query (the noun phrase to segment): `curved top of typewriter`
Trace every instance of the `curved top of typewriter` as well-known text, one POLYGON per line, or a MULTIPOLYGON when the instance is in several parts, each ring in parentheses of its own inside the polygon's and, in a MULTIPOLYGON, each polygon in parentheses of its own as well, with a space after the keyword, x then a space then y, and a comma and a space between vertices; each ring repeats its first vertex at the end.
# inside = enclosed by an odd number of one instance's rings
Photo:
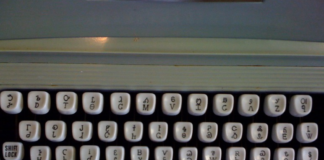
POLYGON ((229 3, 219 2, 164 2, 133 0, 126 1, 102 0, 81 0, 59 1, 55 0, 39 1, 35 0, 21 1, 11 0, 11 1, 0 1, 0 39, 4 40, 13 39, 83 37, 147 37, 210 38, 260 39, 300 41, 324 42, 324 0, 266 0, 262 2, 233 2, 229 3))

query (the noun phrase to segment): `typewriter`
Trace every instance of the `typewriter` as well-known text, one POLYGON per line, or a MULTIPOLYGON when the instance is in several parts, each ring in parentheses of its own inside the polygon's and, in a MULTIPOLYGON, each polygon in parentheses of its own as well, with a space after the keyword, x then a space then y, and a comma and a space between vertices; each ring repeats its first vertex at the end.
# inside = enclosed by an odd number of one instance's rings
POLYGON ((1 2, 0 9, 0 140, 1 146, 0 159, 11 160, 154 160, 319 160, 323 158, 324 141, 322 135, 324 122, 322 118, 324 93, 324 31, 322 1, 280 0, 269 0, 261 2, 170 2, 126 1, 74 1, 66 2, 52 1, 40 2, 32 0, 27 2, 1 2))

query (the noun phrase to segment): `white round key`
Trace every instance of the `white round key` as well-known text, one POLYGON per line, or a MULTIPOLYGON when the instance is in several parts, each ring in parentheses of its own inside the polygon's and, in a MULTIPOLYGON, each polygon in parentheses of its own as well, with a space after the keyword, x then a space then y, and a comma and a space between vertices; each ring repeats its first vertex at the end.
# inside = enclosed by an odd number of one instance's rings
POLYGON ((149 156, 149 148, 145 146, 133 146, 131 149, 131 160, 148 160, 149 156))
POLYGON ((2 152, 4 159, 9 160, 23 160, 24 158, 24 145, 22 143, 18 142, 4 142, 2 146, 2 152))
POLYGON ((229 143, 235 143, 240 141, 242 137, 243 129, 243 125, 241 123, 233 122, 228 122, 223 125, 223 132, 222 134, 223 140, 229 143))
POLYGON ((155 150, 155 160, 173 160, 173 148, 168 146, 169 147, 160 146, 158 147, 156 147, 155 150))
POLYGON ((19 124, 19 135, 20 137, 23 141, 32 142, 38 141, 40 139, 41 131, 41 127, 39 122, 35 121, 21 121, 19 124))
POLYGON ((204 160, 221 160, 222 154, 221 148, 219 147, 206 147, 203 149, 203 153, 202 158, 204 160))
POLYGON ((100 148, 98 146, 94 145, 82 145, 80 148, 80 159, 83 160, 99 160, 100 158, 100 148))
POLYGON ((56 96, 56 106, 58 110, 61 114, 70 115, 74 114, 77 110, 78 106, 78 98, 76 94, 77 93, 71 92, 58 92, 56 96))
POLYGON ((103 99, 103 95, 101 93, 97 92, 85 92, 87 93, 83 93, 82 97, 82 101, 83 109, 86 113, 92 115, 96 115, 101 113, 103 109, 103 103, 104 105, 103 99))
POLYGON ((116 140, 118 131, 118 127, 116 122, 112 121, 100 121, 98 124, 98 136, 101 141, 108 142, 112 142, 116 140))
POLYGON ((233 95, 229 94, 218 94, 214 96, 214 100, 213 109, 214 114, 220 116, 227 116, 232 113, 234 104, 234 99, 233 95))
POLYGON ((173 129, 173 133, 174 139, 178 142, 184 143, 190 141, 192 137, 193 128, 193 124, 190 122, 176 122, 174 125, 173 129))
POLYGON ((156 104, 156 98, 155 94, 151 93, 138 93, 136 97, 136 108, 138 113, 142 115, 150 115, 154 113, 156 104))
POLYGON ((149 125, 149 136, 152 141, 157 142, 162 142, 166 140, 168 132, 168 124, 165 122, 151 122, 149 125))
POLYGON ((250 156, 250 160, 270 160, 271 156, 271 153, 269 148, 263 147, 256 147, 252 149, 251 148, 250 156))
POLYGON ((111 94, 110 99, 111 110, 114 114, 119 115, 125 115, 129 113, 130 109, 130 104, 131 98, 129 93, 120 92, 116 92, 111 94))
POLYGON ((180 94, 176 93, 164 93, 162 97, 162 109, 163 113, 170 116, 174 116, 179 114, 181 109, 182 103, 182 96, 180 94))
POLYGON ((32 113, 37 114, 47 114, 49 111, 51 106, 51 102, 49 93, 48 93, 44 91, 32 91, 28 93, 28 107, 32 113))
POLYGON ((293 148, 277 148, 274 153, 274 159, 277 160, 295 160, 295 152, 293 148))
POLYGON ((55 153, 56 160, 75 160, 75 158, 76 152, 74 147, 72 146, 58 146, 57 148, 56 146, 55 153))
POLYGON ((252 94, 244 94, 239 97, 238 110, 239 114, 243 116, 248 117, 253 116, 258 112, 259 108, 260 99, 258 95, 252 94))
POLYGON ((17 114, 21 112, 23 108, 23 97, 21 93, 17 91, 2 91, 0 95, 1 109, 5 112, 9 114, 17 114))
POLYGON ((291 141, 293 137, 294 132, 293 125, 290 123, 278 123, 274 125, 273 124, 272 133, 272 138, 274 142, 279 143, 287 143, 291 141))
POLYGON ((296 95, 291 98, 290 103, 289 110, 290 114, 296 117, 303 117, 307 115, 311 112, 312 108, 312 97, 308 95, 296 95))
POLYGON ((315 141, 318 137, 318 125, 315 123, 302 123, 297 126, 296 135, 297 140, 301 143, 310 143, 315 141))
POLYGON ((297 160, 318 160, 319 152, 317 148, 315 147, 303 147, 298 150, 297 160))
POLYGON ((226 160, 245 160, 246 158, 246 152, 245 148, 241 147, 231 147, 227 149, 226 154, 226 160))
POLYGON ((92 137, 93 129, 92 123, 91 122, 81 121, 76 121, 72 123, 72 133, 74 140, 78 141, 83 142, 89 141, 92 137))
POLYGON ((262 143, 266 141, 268 136, 268 125, 265 123, 251 123, 251 125, 250 123, 248 127, 247 136, 248 140, 252 143, 262 143))
POLYGON ((198 131, 198 136, 199 140, 206 143, 210 143, 215 141, 217 137, 218 131, 218 127, 217 123, 213 122, 202 122, 199 124, 198 131))
POLYGON ((30 149, 30 156, 31 160, 51 160, 51 149, 47 146, 32 146, 30 149))
POLYGON ((179 150, 179 160, 197 160, 198 156, 198 151, 196 147, 181 147, 179 150))
POLYGON ((125 121, 124 128, 124 136, 127 141, 132 142, 138 142, 142 139, 143 133, 143 124, 142 122, 134 121, 127 121, 126 123, 125 121))
POLYGON ((47 121, 45 124, 45 134, 47 139, 53 142, 59 142, 63 141, 66 137, 66 136, 67 129, 66 124, 64 121, 47 121))
POLYGON ((194 116, 200 116, 204 115, 207 109, 208 103, 208 98, 206 94, 190 94, 188 97, 188 113, 194 116))
POLYGON ((124 160, 125 154, 125 150, 123 146, 108 146, 110 147, 106 147, 106 153, 105 151, 106 155, 105 153, 106 157, 106 160, 124 160))
POLYGON ((285 112, 286 108, 286 97, 284 95, 278 94, 271 94, 266 96, 264 104, 264 113, 269 116, 272 117, 277 117, 281 115, 285 112))

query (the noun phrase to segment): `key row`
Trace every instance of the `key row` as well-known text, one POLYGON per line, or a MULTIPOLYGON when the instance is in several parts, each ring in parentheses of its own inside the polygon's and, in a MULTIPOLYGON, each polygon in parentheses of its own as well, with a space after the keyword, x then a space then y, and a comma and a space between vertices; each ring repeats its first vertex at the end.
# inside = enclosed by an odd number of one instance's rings
MULTIPOLYGON (((5 142, 3 145, 3 155, 5 160, 19 160, 24 158, 24 147, 22 143, 18 142, 5 142)), ((84 145, 80 147, 80 160, 100 160, 100 150, 99 146, 93 145, 84 145)), ((55 150, 55 154, 56 160, 75 160, 76 154, 76 149, 72 146, 58 146, 55 150)), ((32 146, 30 149, 30 159, 35 160, 33 159, 51 160, 51 149, 47 146, 32 146)), ((106 160, 124 160, 126 152, 123 146, 108 146, 105 150, 105 156, 106 160)), ((319 154, 317 147, 303 147, 298 150, 297 156, 297 160, 318 160, 319 154)), ((132 146, 129 153, 132 160, 148 160, 150 152, 148 146, 132 146)), ((222 156, 222 150, 220 147, 212 146, 207 146, 202 151, 202 160, 221 160, 222 156)), ((269 148, 263 147, 256 147, 251 149, 250 154, 250 160, 271 160, 271 152, 269 148)), ((154 156, 155 160, 173 160, 173 148, 170 146, 157 146, 154 151, 154 156)), ((229 147, 226 151, 226 160, 246 160, 246 151, 244 147, 229 147)), ((195 147, 180 147, 178 154, 179 160, 198 160, 198 149, 195 147)), ((295 150, 292 148, 277 148, 274 153, 273 158, 275 160, 283 159, 286 160, 295 160, 295 150)))
MULTIPOLYGON (((48 113, 51 107, 51 101, 49 93, 42 91, 31 91, 28 95, 28 107, 33 114, 44 114, 48 113)), ((11 114, 16 114, 21 112, 23 105, 22 94, 17 91, 3 91, 1 94, 1 107, 4 112, 11 114)), ((76 93, 72 92, 58 92, 56 95, 56 107, 61 114, 70 115, 75 113, 78 108, 78 97, 76 93)), ((83 110, 88 114, 94 115, 99 114, 103 111, 104 101, 103 94, 98 92, 85 92, 82 96, 82 102, 83 110)), ((285 95, 279 94, 271 94, 265 97, 264 108, 265 114, 272 117, 276 117, 282 115, 286 109, 286 99, 285 95)), ((289 109, 290 114, 296 117, 302 117, 308 115, 312 109, 312 97, 308 95, 296 95, 291 98, 289 109)), ((260 104, 260 99, 258 95, 254 94, 244 94, 239 97, 238 107, 238 111, 240 115, 248 117, 255 115, 258 112, 260 104)), ((213 113, 219 116, 226 116, 232 114, 234 103, 234 97, 230 94, 215 94, 213 101, 213 113)), ((130 94, 122 92, 111 93, 110 100, 110 106, 113 113, 117 115, 126 115, 130 110, 130 94)), ((165 93, 162 97, 162 110, 164 114, 171 116, 178 115, 180 112, 182 105, 182 96, 177 93, 165 93)), ((140 93, 136 95, 136 109, 139 114, 144 115, 150 115, 155 112, 156 104, 156 96, 152 93, 140 93)), ((204 115, 207 109, 208 103, 208 96, 205 94, 190 94, 188 97, 188 104, 187 109, 190 114, 196 116, 204 115)))
MULTIPOLYGON (((34 142, 40 140, 41 130, 40 122, 34 121, 21 121, 19 124, 19 135, 22 140, 30 142, 34 142)), ((45 135, 48 140, 55 142, 60 142, 66 139, 67 126, 65 122, 61 121, 47 121, 45 124, 45 135)), ((294 131, 294 126, 290 123, 275 123, 272 128, 272 140, 277 143, 288 143, 293 139, 294 131)), ((301 143, 310 143, 315 141, 318 136, 318 125, 315 123, 302 123, 297 126, 296 135, 296 139, 301 143)), ((91 122, 85 121, 76 121, 72 123, 72 134, 75 141, 85 142, 91 140, 93 133, 93 126, 91 122)), ((243 124, 236 122, 228 122, 223 125, 222 132, 222 136, 223 140, 229 143, 234 143, 238 142, 242 139, 243 131, 243 124)), ((261 143, 266 141, 268 137, 268 125, 265 123, 252 123, 248 125, 247 132, 247 139, 252 143, 261 143)), ((106 142, 112 142, 116 140, 118 131, 117 123, 113 121, 100 121, 97 127, 99 140, 106 142)), ((173 127, 173 136, 175 140, 182 143, 189 142, 192 138, 194 128, 192 122, 176 122, 173 127)), ((201 142, 208 143, 214 142, 216 140, 218 133, 218 125, 214 122, 201 122, 198 127, 198 137, 201 142)), ((129 121, 124 123, 124 136, 127 141, 132 142, 138 142, 142 140, 144 127, 142 122, 134 121, 129 121)), ((168 124, 165 122, 151 122, 148 127, 148 134, 151 141, 156 142, 163 142, 167 139, 168 133, 168 124)))

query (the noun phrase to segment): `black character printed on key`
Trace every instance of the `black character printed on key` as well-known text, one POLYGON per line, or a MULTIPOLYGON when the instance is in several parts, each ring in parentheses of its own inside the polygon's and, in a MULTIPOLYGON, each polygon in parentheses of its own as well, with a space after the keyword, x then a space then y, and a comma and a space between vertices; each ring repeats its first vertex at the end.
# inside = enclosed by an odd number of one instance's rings
POLYGON ((185 134, 186 130, 186 127, 183 127, 182 131, 183 129, 182 137, 185 138, 186 138, 186 132, 185 134))
POLYGON ((68 100, 71 98, 67 95, 64 95, 63 97, 64 103, 63 101, 64 107, 65 108, 66 108, 68 103, 68 100))
POLYGON ((53 125, 52 130, 53 128, 53 133, 52 137, 55 138, 56 137, 55 133, 55 129, 56 131, 58 129, 58 125, 54 124, 56 125, 53 125))
POLYGON ((106 125, 106 131, 104 136, 106 137, 104 138, 108 138, 110 136, 110 132, 109 128, 110 130, 110 125, 106 125))
POLYGON ((39 102, 41 99, 38 94, 36 97, 35 108, 38 108, 39 106, 39 102))
POLYGON ((7 108, 9 108, 14 104, 11 103, 13 100, 14 99, 12 95, 10 94, 6 96, 8 97, 8 103, 7 108))
POLYGON ((148 111, 149 107, 149 100, 147 97, 143 102, 143 110, 144 110, 148 111))
POLYGON ((202 100, 199 98, 197 98, 196 101, 196 106, 197 106, 196 110, 201 110, 199 107, 201 106, 202 100))
POLYGON ((95 107, 95 102, 94 98, 96 97, 92 97, 90 107, 89 106, 90 110, 93 110, 95 107))
POLYGON ((252 106, 253 100, 251 98, 249 101, 249 106, 250 104, 248 111, 252 111, 253 112, 254 111, 252 106))
POLYGON ((304 112, 306 112, 306 106, 304 105, 307 105, 307 99, 306 98, 302 98, 301 101, 302 106, 301 107, 304 112))
POLYGON ((279 105, 278 104, 280 99, 279 98, 275 100, 275 102, 276 106, 275 104, 276 110, 274 111, 278 112, 281 111, 279 109, 279 105))
POLYGON ((175 101, 176 101, 174 96, 172 96, 171 99, 172 104, 171 102, 170 105, 170 106, 172 110, 173 110, 173 109, 175 105, 175 101))
MULTIPOLYGON (((27 124, 26 127, 26 131, 29 131, 29 128, 27 127, 31 127, 31 124, 27 124)), ((26 138, 29 138, 31 135, 31 130, 27 135, 26 133, 26 138)))
POLYGON ((232 136, 231 138, 236 139, 238 138, 238 136, 236 132, 235 131, 237 131, 237 126, 232 126, 232 131, 234 131, 233 135, 232 136))
POLYGON ((123 101, 122 96, 120 96, 120 100, 117 102, 119 102, 118 107, 119 110, 122 110, 123 108, 123 101))
POLYGON ((207 128, 207 133, 206 137, 208 138, 212 138, 212 133, 210 131, 212 127, 210 126, 212 125, 208 125, 207 128))

